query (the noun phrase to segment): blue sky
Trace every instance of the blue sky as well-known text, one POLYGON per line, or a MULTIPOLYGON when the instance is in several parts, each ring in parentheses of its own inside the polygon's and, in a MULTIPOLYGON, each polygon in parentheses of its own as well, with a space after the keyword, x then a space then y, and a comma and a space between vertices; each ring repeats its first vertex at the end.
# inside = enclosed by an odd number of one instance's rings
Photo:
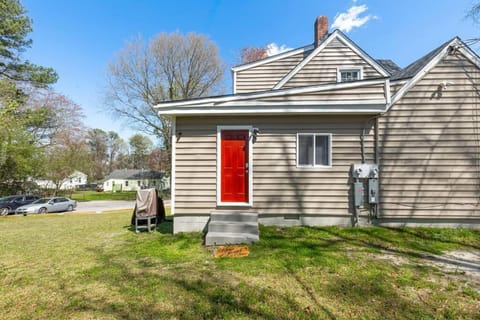
MULTIPOLYGON (((240 50, 244 46, 265 46, 272 43, 281 46, 295 48, 313 43, 313 22, 318 15, 327 15, 331 24, 340 17, 345 28, 354 21, 364 23, 346 32, 348 36, 374 58, 391 59, 403 67, 456 35, 465 40, 480 37, 480 26, 464 17, 474 1, 470 0, 405 0, 401 1, 379 0, 337 0, 333 1, 317 0, 244 0, 240 1, 214 0, 197 1, 113 0, 21 0, 28 11, 27 15, 33 19, 32 48, 25 53, 25 57, 37 64, 52 67, 59 73, 60 78, 55 88, 82 106, 86 117, 85 122, 88 127, 118 131, 125 139, 134 133, 125 124, 114 118, 104 109, 102 94, 107 65, 126 41, 140 34, 147 40, 160 32, 193 32, 205 34, 218 45, 221 55, 228 67, 237 64, 240 50)), ((231 91, 229 68, 225 78, 226 94, 231 91)), ((472 46, 478 52, 479 46, 472 46)))

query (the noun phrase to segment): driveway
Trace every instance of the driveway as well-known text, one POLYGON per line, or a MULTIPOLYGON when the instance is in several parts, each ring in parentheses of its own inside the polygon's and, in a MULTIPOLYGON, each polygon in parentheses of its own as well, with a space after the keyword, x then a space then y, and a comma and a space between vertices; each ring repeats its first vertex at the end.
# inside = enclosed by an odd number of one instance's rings
MULTIPOLYGON (((110 200, 99 200, 95 201, 77 202, 77 207, 75 211, 78 212, 97 212, 113 210, 129 209, 133 210, 135 206, 135 201, 110 200)), ((163 205, 170 205, 170 200, 165 200, 163 205)))

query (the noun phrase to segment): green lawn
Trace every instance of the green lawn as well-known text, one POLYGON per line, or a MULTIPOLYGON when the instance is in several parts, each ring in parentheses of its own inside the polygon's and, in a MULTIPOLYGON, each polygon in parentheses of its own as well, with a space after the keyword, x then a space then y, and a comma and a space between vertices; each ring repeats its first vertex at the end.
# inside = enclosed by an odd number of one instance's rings
POLYGON ((297 227, 293 228, 261 227, 261 242, 250 246, 251 256, 243 258, 214 258, 212 249, 202 247, 202 235, 198 233, 171 235, 172 223, 164 223, 157 232, 136 234, 129 229, 130 210, 121 213, 12 216, 0 219, 0 311, 2 319, 259 319, 349 319, 353 318, 384 319, 480 319, 480 286, 461 272, 446 271, 426 263, 427 257, 454 250, 480 252, 480 231, 442 229, 320 228, 297 227))
MULTIPOLYGON (((123 200, 134 201, 136 198, 136 191, 129 191, 115 192, 107 191, 103 192, 91 191, 75 191, 72 193, 67 192, 66 196, 67 196, 74 200, 80 201, 103 200, 123 200)), ((169 199, 168 195, 159 195, 164 199, 169 199)))
POLYGON ((126 192, 108 192, 86 191, 76 191, 71 194, 72 195, 66 194, 74 200, 80 201, 103 200, 130 200, 134 201, 136 198, 136 191, 126 192))

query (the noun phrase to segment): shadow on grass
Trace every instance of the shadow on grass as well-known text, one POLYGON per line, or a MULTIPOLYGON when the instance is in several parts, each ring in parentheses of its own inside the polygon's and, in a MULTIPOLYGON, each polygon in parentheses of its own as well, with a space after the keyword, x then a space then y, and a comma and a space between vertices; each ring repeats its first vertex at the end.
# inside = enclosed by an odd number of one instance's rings
POLYGON ((384 227, 393 233, 404 234, 422 240, 439 242, 447 244, 451 244, 473 249, 480 250, 480 230, 462 229, 455 229, 455 233, 464 233, 469 235, 478 240, 476 244, 472 239, 473 243, 464 241, 454 240, 450 233, 451 229, 445 228, 440 229, 430 228, 427 229, 423 228, 392 228, 384 227))
MULTIPOLYGON (((165 220, 159 224, 158 223, 156 227, 154 230, 162 234, 173 234, 173 221, 171 220, 165 220)), ((130 224, 131 225, 125 225, 123 228, 134 233, 136 233, 135 226, 130 224)), ((146 230, 142 230, 138 233, 148 233, 148 231, 146 230)))
POLYGON ((337 317, 349 318, 429 318, 444 317, 449 310, 438 310, 438 304, 449 304, 447 298, 440 298, 423 301, 402 291, 402 286, 410 287, 417 280, 421 288, 431 269, 412 266, 397 268, 387 262, 375 261, 360 254, 372 250, 383 250, 405 256, 424 258, 424 254, 438 250, 433 242, 415 245, 414 237, 402 245, 393 231, 377 228, 365 229, 316 228, 302 227, 285 229, 268 227, 261 227, 261 241, 251 246, 251 257, 237 259, 213 259, 211 253, 201 246, 201 234, 171 235, 171 223, 166 223, 164 232, 160 231, 152 237, 141 237, 129 236, 130 241, 114 248, 95 247, 91 250, 96 258, 97 265, 79 275, 77 281, 88 287, 94 286, 107 289, 112 295, 90 293, 86 290, 68 291, 64 294, 70 298, 70 303, 64 307, 66 314, 82 313, 126 319, 208 319, 231 318, 292 319, 333 319, 337 317), (407 268, 413 273, 400 279, 398 273, 407 268))
POLYGON ((186 266, 178 265, 170 267, 151 261, 139 260, 128 263, 117 255, 106 252, 102 247, 92 250, 98 260, 99 265, 86 271, 81 277, 117 293, 117 300, 110 297, 94 297, 83 291, 67 293, 73 302, 65 307, 67 313, 84 312, 111 316, 124 319, 216 319, 245 317, 267 319, 302 319, 335 318, 328 310, 320 305, 306 309, 291 297, 272 288, 259 287, 229 273, 215 272, 214 268, 206 268, 200 264, 193 263, 186 266))
POLYGON ((173 234, 173 220, 166 220, 164 221, 158 225, 157 226, 157 231, 163 234, 173 234))

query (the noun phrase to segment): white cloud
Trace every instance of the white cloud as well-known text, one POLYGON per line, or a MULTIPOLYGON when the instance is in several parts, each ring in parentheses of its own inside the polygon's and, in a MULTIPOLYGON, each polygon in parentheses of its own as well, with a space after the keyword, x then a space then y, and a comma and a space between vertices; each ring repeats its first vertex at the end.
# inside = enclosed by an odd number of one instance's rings
POLYGON ((271 43, 266 46, 266 52, 268 56, 272 56, 289 50, 291 50, 293 49, 285 45, 280 45, 280 46, 275 43, 271 43))
POLYGON ((347 12, 341 13, 336 15, 335 19, 331 27, 333 29, 340 29, 341 31, 348 32, 353 28, 362 26, 370 20, 373 19, 377 19, 377 17, 372 15, 368 15, 361 17, 359 16, 369 8, 365 5, 361 5, 359 6, 353 6, 349 8, 347 12))

